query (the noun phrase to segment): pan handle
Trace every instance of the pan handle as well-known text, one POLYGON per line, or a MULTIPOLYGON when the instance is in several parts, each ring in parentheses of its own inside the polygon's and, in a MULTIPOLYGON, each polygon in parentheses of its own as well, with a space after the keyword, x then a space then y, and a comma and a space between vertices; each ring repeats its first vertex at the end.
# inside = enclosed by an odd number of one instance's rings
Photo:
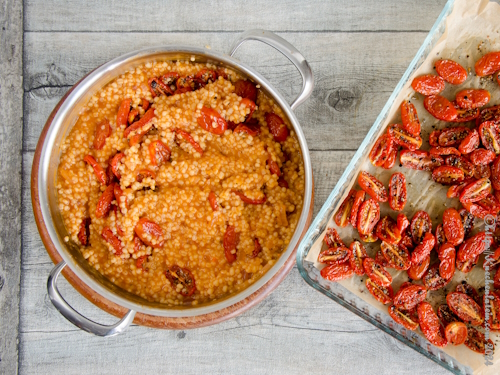
POLYGON ((275 48, 285 56, 296 66, 302 77, 303 83, 301 92, 291 104, 291 109, 294 110, 310 96, 313 90, 314 84, 314 77, 310 66, 302 54, 291 44, 282 38, 269 31, 260 29, 253 29, 247 31, 240 35, 238 39, 233 43, 229 53, 232 57, 237 49, 245 42, 251 40, 259 41, 269 45, 275 48))
POLYGON ((131 310, 119 321, 116 324, 108 326, 97 323, 83 316, 71 307, 64 299, 61 295, 56 285, 58 277, 61 272, 66 265, 66 261, 62 261, 53 268, 49 275, 47 283, 47 288, 49 297, 55 308, 68 320, 73 324, 83 330, 98 336, 113 336, 122 333, 132 322, 136 313, 136 311, 131 310))

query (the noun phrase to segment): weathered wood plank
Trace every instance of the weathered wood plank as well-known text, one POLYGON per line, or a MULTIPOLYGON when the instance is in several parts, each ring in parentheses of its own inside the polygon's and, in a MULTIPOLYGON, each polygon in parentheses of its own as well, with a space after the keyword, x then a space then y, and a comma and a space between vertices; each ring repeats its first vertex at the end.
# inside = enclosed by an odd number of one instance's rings
MULTIPOLYGON (((295 268, 274 293, 254 309, 237 318, 218 325, 190 331, 162 331, 133 326, 124 335, 107 339, 97 338, 80 331, 64 319, 52 306, 46 294, 45 284, 48 273, 53 266, 45 251, 37 233, 30 205, 29 184, 24 183, 23 188, 23 240, 27 250, 23 252, 23 279, 22 284, 20 374, 42 374, 62 371, 66 374, 99 373, 103 374, 130 373, 138 368, 144 373, 171 373, 196 374, 202 373, 217 374, 230 373, 263 374, 306 373, 329 374, 334 370, 341 373, 389 373, 408 374, 445 374, 446 372, 433 363, 315 291, 305 284, 295 268)), ((352 151, 338 152, 311 152, 314 174, 322 177, 316 179, 315 215, 353 155, 352 151)), ((98 321, 109 323, 116 319, 97 309, 77 293, 63 280, 60 285, 63 294, 77 310, 98 321)), ((33 152, 24 152, 24 182, 29 178, 33 152)))
MULTIPOLYGON (((296 112, 303 128, 310 148, 316 150, 356 149, 363 139, 425 37, 426 33, 281 33, 281 35, 297 47, 309 61, 315 74, 316 86, 312 97, 296 112)), ((148 34, 147 39, 143 33, 103 33, 96 39, 95 34, 55 33, 25 33, 25 78, 27 127, 24 142, 24 150, 34 150, 43 125, 51 110, 70 86, 95 67, 121 54, 147 46, 166 44, 181 44, 202 47, 209 45, 216 51, 226 51, 238 33, 196 33, 148 34), (57 54, 47 54, 46 51, 57 51, 57 54), (78 40, 78 48, 75 48, 74 40, 78 40)), ((252 41, 238 50, 237 57, 263 74, 290 100, 299 92, 301 85, 299 74, 286 58, 271 48, 252 41)))
POLYGON ((23 104, 22 69, 22 32, 23 28, 22 3, 8 0, 0 0, 0 25, 2 29, 0 36, 0 115, 2 122, 0 129, 0 333, 0 374, 17 374, 18 362, 19 290, 20 286, 21 220, 21 191, 23 104))
POLYGON ((134 1, 58 1, 28 0, 26 4, 26 31, 89 31, 93 32, 108 31, 149 31, 168 32, 172 30, 196 31, 243 30, 254 28, 262 28, 279 31, 323 31, 327 30, 354 31, 367 30, 374 31, 429 30, 445 4, 446 0, 424 0, 420 1, 404 0, 390 2, 365 0, 361 1, 324 0, 308 2, 298 2, 290 0, 276 2, 263 0, 256 0, 249 2, 236 2, 229 0, 223 0, 215 2, 189 2, 178 0, 165 2, 160 0, 148 1, 140 6, 134 1))

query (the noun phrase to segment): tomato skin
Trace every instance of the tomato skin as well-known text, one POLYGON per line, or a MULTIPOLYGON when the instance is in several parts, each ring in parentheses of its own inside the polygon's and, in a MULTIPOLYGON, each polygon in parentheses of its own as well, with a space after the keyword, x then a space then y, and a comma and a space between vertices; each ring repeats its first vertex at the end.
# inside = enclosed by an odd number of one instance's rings
POLYGON ((379 249, 376 254, 375 258, 375 262, 379 264, 383 267, 389 267, 389 264, 385 257, 383 255, 381 250, 379 249))
POLYGON ((388 266, 400 270, 408 270, 411 265, 410 259, 410 255, 407 249, 401 244, 390 244, 386 242, 382 242, 380 251, 387 262, 388 266))
POLYGON ((358 212, 358 221, 357 226, 358 232, 362 235, 367 235, 371 234, 375 226, 380 218, 380 208, 378 202, 372 198, 362 203, 358 212))
POLYGON ((433 147, 429 150, 429 154, 432 155, 440 155, 444 156, 451 155, 455 155, 460 156, 461 154, 459 150, 453 147, 446 147, 436 146, 438 147, 433 147))
POLYGON ((437 252, 441 246, 447 241, 444 229, 443 228, 443 224, 439 224, 436 228, 435 235, 436 242, 435 247, 434 247, 437 252))
MULTIPOLYGON (((271 174, 275 174, 276 175, 279 177, 281 176, 281 170, 278 164, 275 160, 273 160, 271 153, 268 153, 267 166, 268 164, 269 169, 271 174)), ((236 128, 235 130, 236 131, 239 128, 236 128)))
POLYGON ((333 264, 329 265, 321 270, 320 273, 323 278, 330 281, 338 281, 352 277, 354 275, 354 271, 349 263, 344 263, 340 264, 333 264))
POLYGON ((144 217, 139 219, 134 229, 135 234, 148 246, 155 248, 159 248, 163 246, 164 242, 163 237, 163 231, 161 227, 156 223, 144 217))
POLYGON ((119 107, 117 115, 116 124, 117 128, 118 128, 122 126, 126 127, 127 125, 128 118, 132 101, 132 99, 128 98, 122 101, 119 107))
POLYGON ((473 325, 480 325, 483 323, 484 319, 483 313, 481 307, 470 297, 464 293, 458 292, 452 292, 447 295, 446 300, 448 305, 453 312, 463 321, 473 325))
POLYGON ((213 211, 218 211, 218 207, 217 198, 216 194, 212 191, 210 191, 208 196, 208 200, 211 207, 213 211))
POLYGON ((447 82, 456 85, 462 84, 467 78, 467 71, 458 63, 454 61, 450 60, 438 60, 435 64, 436 72, 447 82))
POLYGON ((448 208, 443 213, 443 227, 447 242, 453 246, 457 246, 463 242, 464 238, 464 228, 462 222, 461 216, 457 210, 453 208, 448 208))
POLYGON ((262 249, 262 248, 258 239, 256 237, 254 240, 254 249, 252 253, 251 258, 256 258, 260 253, 262 249))
POLYGON ((201 115, 197 118, 197 122, 200 127, 206 131, 218 135, 222 135, 227 129, 227 123, 223 117, 215 110, 211 108, 207 107, 203 107, 201 110, 201 115), (214 128, 213 123, 217 124, 214 128))
POLYGON ((187 297, 191 296, 196 290, 196 285, 194 277, 189 269, 185 268, 182 268, 177 265, 173 265, 168 268, 166 272, 166 276, 175 291, 178 291, 182 296, 187 297), (177 289, 178 284, 182 285, 182 289, 177 289))
POLYGON ((406 329, 412 330, 416 330, 419 326, 418 321, 419 320, 415 321, 410 317, 410 313, 397 308, 395 305, 391 305, 388 309, 389 314, 393 319, 395 321, 399 324, 403 325, 406 329))
POLYGON ((284 122, 281 117, 271 112, 272 113, 266 113, 265 118, 266 124, 267 122, 268 127, 276 142, 284 142, 289 134, 289 130, 284 122))
POLYGON ((383 287, 379 285, 368 277, 365 282, 366 287, 372 296, 376 299, 383 304, 388 304, 392 302, 394 294, 391 286, 383 287))
POLYGON ((237 247, 239 240, 239 234, 235 231, 235 227, 231 225, 227 225, 223 240, 224 253, 227 261, 230 264, 237 260, 237 247))
POLYGON ((194 150, 200 154, 200 155, 203 154, 203 149, 194 139, 190 134, 183 130, 179 129, 173 129, 174 132, 179 136, 185 140, 190 143, 194 150))
POLYGON ((484 121, 479 127, 479 133, 481 137, 482 142, 485 148, 495 153, 496 154, 500 154, 500 127, 492 121, 484 121))
POLYGON ((392 138, 387 134, 383 134, 385 135, 380 136, 374 145, 369 155, 370 160, 374 166, 382 167, 388 160, 394 149, 392 138))
POLYGON ((86 155, 83 160, 90 165, 93 169, 94 173, 98 180, 102 185, 107 185, 109 180, 105 170, 102 168, 100 164, 96 161, 94 157, 90 155, 86 155))
POLYGON ((470 161, 475 165, 485 165, 489 164, 495 159, 496 155, 493 151, 488 150, 480 148, 479 148, 475 150, 470 154, 470 161))
POLYGON ((460 108, 456 101, 453 101, 452 103, 457 111, 457 116, 452 122, 460 123, 467 122, 475 120, 479 117, 480 113, 480 109, 478 108, 466 109, 460 108))
POLYGON ((340 246, 345 246, 344 242, 343 242, 335 228, 331 227, 332 228, 328 228, 325 234, 324 241, 328 248, 340 246))
POLYGON ((148 169, 142 169, 138 171, 136 177, 136 181, 140 183, 146 178, 150 178, 154 180, 156 177, 156 176, 155 172, 148 169))
POLYGON ((396 211, 402 211, 407 201, 407 194, 406 179, 403 173, 395 173, 390 177, 389 188, 389 204, 392 209, 396 211))
POLYGON ((389 216, 385 216, 377 223, 375 231, 376 236, 382 241, 391 244, 397 244, 401 239, 401 233, 398 228, 396 223, 389 216))
POLYGON ((430 253, 434 247, 436 242, 434 237, 430 231, 426 232, 422 241, 413 251, 411 255, 411 263, 416 266, 417 265, 424 261, 424 259, 430 255, 430 253))
POLYGON ((240 191, 232 190, 231 191, 232 193, 236 195, 245 203, 253 205, 257 205, 264 204, 267 200, 267 199, 266 195, 263 195, 263 197, 259 199, 253 199, 248 197, 241 192, 240 191))
POLYGON ((459 183, 463 181, 465 177, 463 171, 456 167, 446 166, 442 166, 434 169, 432 173, 432 177, 434 181, 443 185, 448 185, 455 184, 459 183))
POLYGON ((420 280, 428 270, 430 262, 430 255, 426 256, 421 262, 415 265, 411 264, 410 268, 407 271, 408 276, 413 280, 420 280))
POLYGON ((355 198, 356 192, 354 189, 351 189, 348 195, 342 203, 335 215, 334 220, 337 225, 341 227, 346 227, 350 221, 350 217, 355 198))
POLYGON ((448 243, 445 243, 439 248, 438 253, 438 257, 440 261, 439 268, 439 273, 442 278, 446 280, 450 280, 453 276, 455 272, 455 259, 456 251, 454 246, 448 243))
POLYGON ((412 236, 413 242, 418 245, 423 241, 426 233, 432 231, 432 222, 428 214, 424 211, 419 210, 415 213, 411 221, 410 229, 412 236))
POLYGON ((440 135, 442 132, 442 130, 435 130, 431 132, 429 136, 429 143, 430 145, 435 147, 439 146, 438 140, 440 135))
POLYGON ((137 121, 136 121, 125 129, 123 135, 128 138, 131 132, 133 132, 137 131, 138 134, 145 134, 143 129, 142 128, 152 120, 155 116, 154 110, 155 109, 151 108, 137 121))
POLYGON ((444 165, 444 160, 440 156, 436 156, 430 155, 427 151, 417 150, 413 151, 407 150, 402 150, 400 153, 400 161, 403 166, 407 168, 419 170, 430 171, 439 166, 444 165))
POLYGON ((113 156, 113 157, 110 162, 112 173, 117 177, 115 178, 120 179, 121 177, 120 173, 118 169, 118 164, 123 157, 126 155, 120 152, 113 156))
POLYGON ((258 91, 255 84, 248 80, 240 80, 234 83, 235 90, 235 93, 239 96, 243 98, 246 98, 254 102, 258 101, 257 100, 257 95, 258 91))
POLYGON ((458 258, 456 261, 456 269, 460 270, 463 273, 468 273, 474 268, 477 263, 479 259, 479 256, 474 257, 465 261, 460 261, 458 258))
POLYGON ((434 95, 438 94, 443 91, 445 87, 445 83, 443 79, 439 76, 428 74, 430 75, 424 75, 414 78, 411 84, 412 88, 416 91, 426 96, 430 95, 434 95))
POLYGON ((467 238, 472 230, 474 226, 474 219, 473 215, 469 213, 465 208, 459 210, 459 213, 461 217, 464 230, 464 238, 467 238))
POLYGON ((374 282, 381 286, 385 287, 389 287, 392 282, 392 276, 385 269, 382 265, 376 262, 372 258, 368 257, 363 260, 363 266, 366 273, 369 278, 374 282))
POLYGON ((488 346, 494 350, 494 342, 490 339, 486 341, 484 334, 473 327, 469 326, 467 330, 467 338, 464 343, 465 346, 474 351, 481 354, 485 354, 485 345, 488 344, 488 346))
POLYGON ((416 109, 414 105, 407 101, 403 101, 400 108, 401 110, 401 115, 403 128, 409 133, 414 136, 420 135, 421 128, 420 121, 419 121, 416 109))
POLYGON ((91 223, 91 219, 90 218, 87 218, 83 219, 80 225, 79 231, 77 236, 82 246, 88 246, 89 244, 90 233, 90 229, 89 227, 91 223))
POLYGON ((438 262, 429 268, 423 276, 422 280, 425 286, 429 290, 437 290, 442 288, 446 286, 452 279, 445 279, 439 275, 439 266, 438 262))
POLYGON ((486 108, 481 109, 479 115, 476 119, 476 126, 480 126, 483 122, 491 121, 498 125, 500 125, 500 105, 496 105, 498 106, 494 106, 486 108))
POLYGON ((396 219, 397 224, 397 228, 398 228, 401 234, 403 234, 406 230, 410 224, 409 220, 408 219, 405 214, 401 213, 400 212, 397 216, 397 221, 396 219))
POLYGON ((451 121, 455 120, 458 116, 458 112, 454 106, 450 101, 443 97, 439 95, 433 95, 431 96, 427 96, 424 100, 424 107, 431 115, 437 119, 445 121, 451 121))
POLYGON ((170 148, 161 141, 157 140, 150 143, 148 147, 149 154, 152 165, 157 166, 169 160, 171 153, 170 148))
POLYGON ((353 227, 356 228, 359 208, 363 202, 365 198, 366 193, 362 190, 358 190, 360 191, 356 191, 356 193, 354 197, 354 201, 351 209, 350 218, 350 222, 353 227))
POLYGON ((364 171, 359 174, 358 181, 361 188, 374 199, 380 202, 387 202, 388 198, 387 191, 385 187, 377 178, 370 174, 364 171))
POLYGON ((392 138, 393 142, 405 148, 413 151, 420 148, 422 144, 422 138, 418 135, 414 136, 405 130, 401 125, 397 124, 391 124, 388 130, 388 135, 392 138))
POLYGON ((394 297, 394 305, 398 308, 404 310, 411 310, 416 307, 419 303, 424 301, 427 295, 427 291, 425 287, 418 285, 410 285, 409 287, 402 288, 398 291, 394 297))
POLYGON ((443 147, 457 146, 470 134, 471 130, 465 127, 459 127, 452 127, 444 129, 440 134, 438 140, 439 145, 443 147))
POLYGON ((437 312, 437 314, 443 325, 446 326, 451 323, 453 322, 457 322, 460 320, 459 319, 453 312, 449 307, 447 304, 442 304, 438 307, 437 312))
POLYGON ((490 193, 491 189, 491 181, 487 178, 483 178, 469 184, 465 187, 460 195, 460 201, 462 204, 467 203, 471 203, 476 202, 486 197, 490 193))
POLYGON ((467 327, 464 323, 460 322, 452 322, 446 326, 445 331, 445 335, 448 342, 455 346, 460 345, 464 343, 467 337, 467 327))
POLYGON ((115 236, 111 229, 108 227, 104 227, 101 233, 101 237, 112 246, 115 251, 114 254, 118 256, 122 254, 123 249, 122 248, 122 244, 119 238, 115 236))
POLYGON ((492 185, 495 190, 500 190, 500 156, 497 156, 493 162, 491 166, 491 181, 492 185))
POLYGON ((344 246, 337 246, 339 247, 334 247, 323 250, 319 253, 318 258, 318 262, 326 264, 339 264, 347 262, 349 259, 349 249, 344 246))
POLYGON ((204 87, 206 84, 215 82, 217 79, 218 75, 216 71, 207 69, 203 69, 201 70, 195 74, 194 81, 195 79, 195 85, 197 89, 204 87))
POLYGON ((473 299, 478 305, 481 305, 481 299, 478 294, 474 287, 473 287, 464 280, 461 283, 457 284, 455 291, 458 292, 463 293, 467 295, 473 299))
POLYGON ((471 237, 466 240, 461 244, 457 254, 457 260, 463 262, 476 257, 485 251, 486 247, 486 241, 491 242, 491 236, 486 236, 486 232, 479 232, 479 233, 471 237))
POLYGON ((358 241, 353 241, 349 247, 349 262, 353 270, 356 274, 361 276, 365 274, 363 263, 364 258, 368 257, 368 255, 363 244, 358 241))
POLYGON ((446 339, 441 331, 441 326, 439 320, 430 303, 426 302, 420 302, 417 308, 420 328, 425 337, 433 344, 439 347, 443 347, 447 345, 446 339))
POLYGON ((387 169, 391 169, 395 164, 398 152, 398 148, 394 146, 386 161, 382 166, 382 168, 387 169))
POLYGON ((475 63, 475 71, 477 75, 481 77, 493 74, 500 69, 500 52, 490 52, 485 55, 475 63))
POLYGON ((232 131, 235 133, 245 133, 253 137, 255 137, 259 135, 260 133, 260 128, 254 128, 249 126, 244 123, 242 124, 238 124, 234 130, 232 131))
POLYGON ((99 150, 101 150, 104 146, 106 142, 106 139, 111 135, 112 131, 109 121, 106 119, 97 124, 95 128, 94 138, 93 145, 94 149, 99 150))
POLYGON ((490 93, 486 90, 480 89, 468 89, 460 91, 456 95, 456 101, 459 106, 464 109, 472 109, 479 108, 489 103, 491 97, 490 93))
POLYGON ((112 204, 110 203, 113 201, 114 197, 114 183, 106 187, 105 191, 102 193, 97 203, 96 210, 96 217, 99 218, 104 217, 108 214, 111 209, 112 204))

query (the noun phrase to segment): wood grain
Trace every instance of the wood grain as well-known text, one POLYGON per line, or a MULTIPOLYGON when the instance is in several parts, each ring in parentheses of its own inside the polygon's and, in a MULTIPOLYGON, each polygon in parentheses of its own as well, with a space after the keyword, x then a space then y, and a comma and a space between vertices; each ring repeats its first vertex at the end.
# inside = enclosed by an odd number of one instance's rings
POLYGON ((21 182, 22 160, 22 127, 23 99, 22 76, 22 32, 23 28, 22 3, 6 0, 0 0, 0 25, 2 29, 0 36, 0 116, 2 123, 0 130, 0 333, 0 374, 15 374, 18 369, 18 336, 19 314, 20 268, 21 238, 21 182))

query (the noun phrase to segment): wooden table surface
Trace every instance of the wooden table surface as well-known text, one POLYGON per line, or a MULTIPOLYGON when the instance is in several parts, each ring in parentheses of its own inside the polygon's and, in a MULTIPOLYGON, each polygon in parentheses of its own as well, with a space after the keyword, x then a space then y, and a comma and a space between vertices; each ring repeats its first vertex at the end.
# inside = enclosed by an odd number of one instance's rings
MULTIPOLYGON (((30 0, 0 0, 1 39, 0 62, 0 355, 0 374, 146 374, 169 373, 196 374, 444 374, 445 370, 307 286, 295 268, 280 286, 261 304, 237 318, 208 328, 185 331, 164 331, 132 326, 122 335, 110 338, 98 338, 81 331, 64 319, 53 307, 46 293, 47 276, 53 266, 41 242, 33 217, 30 196, 30 177, 33 154, 41 130, 51 110, 68 89, 81 77, 97 66, 124 53, 148 46, 169 44, 190 45, 225 52, 240 32, 252 28, 264 28, 275 32, 296 46, 308 60, 315 74, 316 86, 311 98, 297 110, 297 116, 304 130, 310 150, 315 178, 315 215, 334 186, 444 6, 445 0, 272 1, 260 0, 236 3, 230 0, 191 2, 179 0, 164 1, 30 0)), ((258 70, 290 100, 300 91, 301 77, 288 60, 270 47, 251 41, 238 50, 236 57, 258 70)), ((99 310, 78 294, 63 280, 60 284, 63 295, 78 310, 99 322, 110 323, 117 319, 99 310)))

